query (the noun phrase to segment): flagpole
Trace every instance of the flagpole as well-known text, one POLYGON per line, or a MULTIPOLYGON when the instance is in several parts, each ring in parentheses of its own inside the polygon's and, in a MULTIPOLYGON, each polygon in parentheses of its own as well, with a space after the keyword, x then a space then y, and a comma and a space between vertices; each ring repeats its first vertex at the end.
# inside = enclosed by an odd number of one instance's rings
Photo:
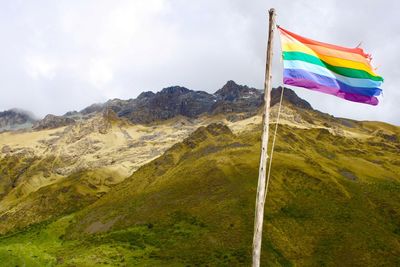
POLYGON ((263 122, 263 126, 260 161, 259 168, 258 184, 257 189, 255 213, 253 242, 252 263, 253 267, 260 267, 260 260, 262 237, 262 233, 264 212, 264 208, 266 189, 266 171, 268 156, 268 151, 267 153, 268 146, 269 124, 269 115, 271 95, 271 79, 272 75, 271 73, 272 57, 273 53, 272 49, 273 43, 273 37, 275 25, 275 9, 271 8, 269 11, 269 26, 267 47, 266 56, 266 62, 264 86, 264 101, 263 122))

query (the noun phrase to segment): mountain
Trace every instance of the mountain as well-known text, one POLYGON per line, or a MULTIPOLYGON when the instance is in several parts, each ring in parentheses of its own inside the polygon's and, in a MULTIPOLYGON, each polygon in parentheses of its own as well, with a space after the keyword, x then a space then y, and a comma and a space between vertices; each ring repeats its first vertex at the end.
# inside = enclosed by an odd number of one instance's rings
MULTIPOLYGON (((52 129, 73 124, 78 121, 88 119, 109 109, 115 112, 118 117, 128 119, 130 122, 138 124, 148 124, 162 120, 167 120, 179 116, 184 116, 190 118, 197 118, 202 115, 207 114, 213 115, 222 114, 230 114, 232 119, 243 119, 256 115, 263 102, 263 91, 243 85, 239 85, 232 81, 228 81, 223 87, 212 94, 202 91, 195 91, 179 86, 167 87, 156 93, 150 92, 143 92, 135 99, 124 100, 118 99, 113 99, 103 103, 93 104, 79 111, 71 111, 61 116, 49 114, 39 121, 30 120, 30 125, 22 121, 27 121, 16 117, 14 124, 24 124, 24 128, 32 128, 36 130, 48 129, 52 129)), ((311 105, 304 100, 299 98, 291 89, 285 88, 284 100, 304 109, 312 109, 311 105)), ((279 101, 281 88, 272 90, 272 106, 279 101)), ((18 129, 18 127, 4 127, 4 130, 9 130, 18 129)))
POLYGON ((21 110, 16 109, 12 109, 6 111, 0 112, 0 133, 1 131, 10 130, 17 130, 31 128, 33 124, 35 121, 34 117, 28 112, 21 110))
MULTIPOLYGON (((221 89, 217 90, 214 94, 210 94, 203 91, 196 91, 190 90, 184 87, 176 86, 165 88, 156 93, 149 92, 145 92, 139 95, 137 99, 125 101, 115 99, 104 104, 102 108, 111 108, 117 113, 119 117, 125 117, 134 123, 150 123, 156 121, 168 119, 180 115, 192 118, 196 118, 203 114, 242 114, 242 118, 250 117, 256 114, 263 101, 263 92, 260 90, 237 84, 233 81, 228 81, 221 89)), ((311 109, 311 106, 305 101, 297 97, 291 89, 286 88, 285 100, 302 107, 311 109)), ((272 90, 273 105, 279 97, 280 90, 272 90)), ((92 107, 88 110, 98 111, 92 107)), ((85 114, 88 109, 84 109, 85 114)))
POLYGON ((139 96, 132 104, 122 108, 118 113, 119 116, 128 118, 131 121, 135 123, 148 123, 156 121, 169 119, 179 115, 185 116, 190 118, 194 118, 208 111, 213 103, 214 97, 206 92, 198 91, 193 91, 183 87, 176 86, 165 88, 155 94, 151 94, 148 92, 139 96))
POLYGON ((84 116, 103 111, 108 108, 113 110, 119 117, 123 117, 128 119, 134 123, 148 124, 156 121, 169 119, 178 116, 184 116, 190 118, 196 118, 203 114, 238 113, 245 113, 247 117, 254 115, 262 103, 262 91, 245 86, 239 85, 232 81, 228 81, 223 87, 213 94, 202 91, 195 91, 179 86, 167 87, 156 93, 150 92, 142 92, 136 99, 124 100, 116 99, 110 100, 103 104, 95 104, 88 107, 78 113, 84 116))
MULTIPOLYGON (((95 196, 99 196, 105 192, 113 185, 119 182, 142 165, 159 156, 167 149, 175 143, 181 140, 202 123, 207 123, 207 120, 192 122, 184 120, 173 120, 157 125, 149 126, 135 125, 124 119, 118 118, 112 110, 107 110, 90 118, 69 125, 51 129, 28 131, 18 134, 7 132, 2 134, 0 140, 0 216, 2 220, 0 224, 0 233, 18 227, 23 227, 42 218, 37 212, 28 214, 27 210, 32 211, 32 206, 26 204, 29 199, 36 203, 36 197, 40 199, 50 191, 40 191, 39 189, 56 184, 57 189, 64 182, 77 174, 81 176, 88 170, 93 170, 97 176, 104 176, 105 181, 99 184, 97 179, 92 186, 99 190, 92 190, 95 196)), ((40 205, 44 209, 56 202, 48 202, 47 205, 40 205)))
MULTIPOLYGON (((123 100, 119 99, 113 99, 103 103, 90 105, 79 112, 75 111, 66 113, 64 116, 56 117, 51 114, 50 123, 48 118, 43 120, 41 128, 53 128, 53 125, 60 125, 90 117, 107 109, 111 109, 116 113, 118 117, 125 118, 134 123, 139 124, 147 124, 180 116, 184 116, 190 118, 197 118, 202 115, 207 114, 215 115, 218 114, 231 114, 233 119, 238 117, 242 119, 253 116, 257 113, 263 102, 263 94, 261 90, 242 85, 238 85, 233 81, 228 81, 223 87, 212 94, 202 91, 195 91, 179 86, 167 87, 156 93, 150 91, 141 93, 136 99, 123 100)), ((311 105, 304 100, 299 98, 291 89, 286 88, 284 96, 286 101, 305 109, 312 109, 311 105)), ((279 101, 281 87, 272 91, 272 106, 279 101)))
MULTIPOLYGON (((115 99, 61 116, 50 116, 31 130, 20 132, 5 132, 0 135, 0 262, 8 266, 248 266, 250 262, 255 198, 260 148, 262 92, 230 81, 214 94, 177 87, 166 88, 157 93, 144 92, 135 99, 123 100, 115 99)), ((266 208, 262 254, 262 265, 281 266, 396 266, 400 264, 400 193, 400 127, 379 122, 363 122, 335 117, 319 112, 289 89, 285 89, 284 99, 275 150, 270 188, 266 208)), ((271 127, 275 124, 281 88, 272 90, 271 127)))

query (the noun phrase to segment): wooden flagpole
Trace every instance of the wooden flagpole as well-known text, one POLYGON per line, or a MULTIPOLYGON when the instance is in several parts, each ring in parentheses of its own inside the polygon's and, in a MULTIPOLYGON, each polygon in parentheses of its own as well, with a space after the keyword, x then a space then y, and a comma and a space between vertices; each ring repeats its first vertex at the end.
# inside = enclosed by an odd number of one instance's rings
POLYGON ((264 101, 263 122, 263 126, 261 150, 259 169, 258 185, 257 189, 255 213, 254 230, 253 242, 252 265, 254 267, 260 267, 260 259, 262 238, 262 234, 264 211, 264 207, 266 191, 266 172, 268 156, 267 148, 268 150, 269 122, 269 115, 271 95, 271 79, 272 75, 271 73, 272 57, 273 53, 272 49, 273 43, 273 37, 275 26, 275 11, 272 7, 269 11, 269 27, 266 57, 266 62, 264 86, 264 101))

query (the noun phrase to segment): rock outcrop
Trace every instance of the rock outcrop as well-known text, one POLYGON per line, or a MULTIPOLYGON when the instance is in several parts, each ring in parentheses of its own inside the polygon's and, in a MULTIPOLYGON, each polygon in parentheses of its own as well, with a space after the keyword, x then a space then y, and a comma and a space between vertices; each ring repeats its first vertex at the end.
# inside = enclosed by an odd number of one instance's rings
POLYGON ((47 114, 44 119, 41 120, 34 124, 33 128, 37 130, 50 129, 52 129, 64 126, 70 125, 75 123, 75 120, 69 117, 61 116, 56 116, 51 114, 47 114))
MULTIPOLYGON (((102 104, 95 104, 83 109, 80 113, 84 116, 89 116, 98 112, 102 112, 106 109, 111 109, 116 113, 118 117, 124 117, 135 123, 147 124, 156 121, 169 119, 179 115, 191 118, 195 118, 203 114, 240 114, 241 118, 249 117, 255 115, 263 103, 263 91, 246 86, 237 84, 233 81, 228 81, 223 87, 212 94, 202 91, 195 91, 179 86, 167 87, 156 93, 150 91, 141 93, 136 99, 123 100, 117 99, 110 100, 102 104)), ((292 90, 286 88, 284 95, 285 100, 300 108, 312 109, 310 104, 296 95, 292 90)), ((280 88, 272 90, 272 106, 279 101, 280 93, 280 88)))

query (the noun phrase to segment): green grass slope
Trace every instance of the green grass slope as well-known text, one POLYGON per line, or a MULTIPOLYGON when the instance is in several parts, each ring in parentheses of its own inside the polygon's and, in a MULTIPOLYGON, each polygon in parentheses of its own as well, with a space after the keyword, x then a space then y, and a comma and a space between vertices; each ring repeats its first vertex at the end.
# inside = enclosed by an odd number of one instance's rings
POLYGON ((119 175, 108 170, 99 169, 94 171, 81 171, 68 176, 60 181, 56 183, 45 186, 34 192, 26 196, 20 198, 18 203, 6 212, 0 215, 0 233, 6 233, 10 231, 17 231, 26 227, 32 224, 38 223, 77 211, 99 199, 103 195, 115 184, 114 177, 119 175))
MULTIPOLYGON (((260 128, 253 129, 236 136, 226 126, 213 124, 207 127, 201 127, 183 142, 175 145, 162 156, 142 167, 129 178, 116 186, 94 203, 70 215, 43 222, 0 238, 0 261, 6 265, 49 266, 250 266, 254 209, 260 146, 259 138, 260 128)), ((324 129, 299 129, 283 125, 279 130, 269 193, 266 208, 262 253, 262 266, 400 266, 400 188, 399 135, 386 130, 368 138, 360 139, 337 136, 324 129)), ((373 129, 373 123, 364 123, 368 129, 373 129)))

